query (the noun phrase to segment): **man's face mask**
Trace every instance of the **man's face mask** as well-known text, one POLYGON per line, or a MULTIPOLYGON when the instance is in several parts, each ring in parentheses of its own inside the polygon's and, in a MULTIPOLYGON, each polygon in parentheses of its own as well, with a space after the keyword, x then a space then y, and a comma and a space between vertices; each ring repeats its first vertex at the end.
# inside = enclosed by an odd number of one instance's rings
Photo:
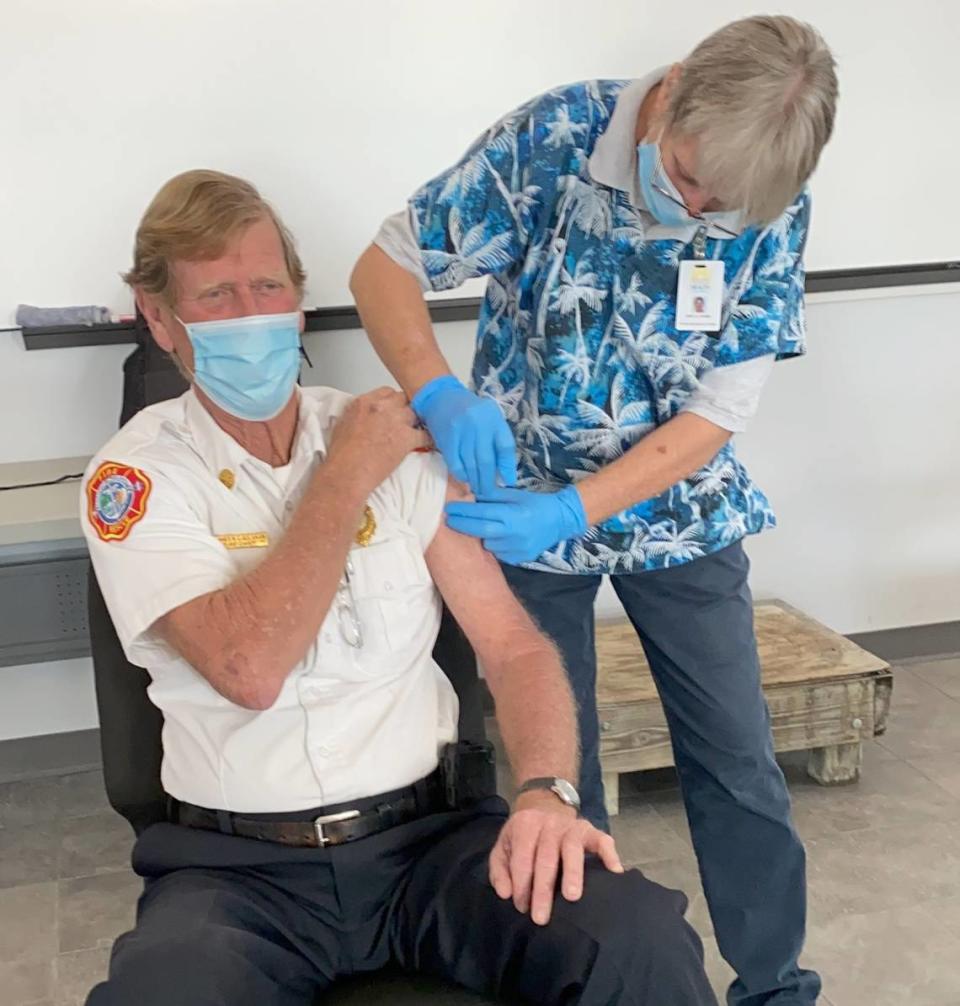
POLYGON ((300 348, 299 312, 259 315, 200 322, 181 322, 194 348, 194 379, 198 387, 216 404, 235 417, 250 421, 265 421, 278 415, 290 399, 298 378, 300 348))

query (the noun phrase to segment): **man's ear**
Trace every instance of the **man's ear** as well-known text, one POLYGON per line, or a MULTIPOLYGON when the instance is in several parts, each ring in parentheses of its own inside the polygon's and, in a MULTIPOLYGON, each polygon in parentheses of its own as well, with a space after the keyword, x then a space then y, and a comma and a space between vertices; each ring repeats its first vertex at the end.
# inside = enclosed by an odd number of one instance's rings
POLYGON ((160 348, 169 353, 174 351, 174 343, 170 327, 170 310, 159 295, 148 293, 138 288, 135 292, 136 304, 145 319, 155 341, 160 348))

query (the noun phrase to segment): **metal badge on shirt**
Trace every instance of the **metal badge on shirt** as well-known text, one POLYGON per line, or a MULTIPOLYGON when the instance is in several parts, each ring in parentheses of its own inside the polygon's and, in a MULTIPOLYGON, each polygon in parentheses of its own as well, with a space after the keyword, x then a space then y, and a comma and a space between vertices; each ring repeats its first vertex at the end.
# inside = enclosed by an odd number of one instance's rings
POLYGON ((361 547, 367 547, 373 539, 377 529, 377 522, 372 508, 368 505, 365 505, 362 522, 355 535, 355 543, 361 547))
POLYGON ((693 331, 716 332, 720 329, 724 290, 724 264, 722 260, 693 259, 680 261, 676 302, 676 327, 678 331, 693 331))

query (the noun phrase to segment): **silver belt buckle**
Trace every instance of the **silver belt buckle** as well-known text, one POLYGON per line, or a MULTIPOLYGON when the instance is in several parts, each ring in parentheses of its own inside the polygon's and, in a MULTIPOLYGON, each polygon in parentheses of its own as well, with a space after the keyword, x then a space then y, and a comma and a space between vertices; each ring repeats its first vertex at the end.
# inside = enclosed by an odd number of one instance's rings
POLYGON ((323 825, 355 819, 360 817, 360 810, 349 810, 343 812, 327 815, 323 815, 316 818, 313 823, 319 847, 325 847, 333 841, 323 833, 323 825))

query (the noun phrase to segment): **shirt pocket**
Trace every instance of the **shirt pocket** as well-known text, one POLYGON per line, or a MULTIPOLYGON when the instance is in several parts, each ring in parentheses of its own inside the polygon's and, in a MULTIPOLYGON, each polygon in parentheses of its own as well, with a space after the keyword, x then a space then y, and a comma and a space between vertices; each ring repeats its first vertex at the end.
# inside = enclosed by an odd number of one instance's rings
MULTIPOLYGON (((352 595, 349 599, 354 606, 362 637, 362 645, 354 648, 354 666, 364 678, 390 675, 407 666, 425 645, 428 650, 432 641, 424 626, 431 617, 435 600, 434 586, 418 543, 404 536, 351 549, 349 559, 352 570, 350 581, 352 595)), ((337 617, 349 619, 349 611, 340 610, 337 617)))

